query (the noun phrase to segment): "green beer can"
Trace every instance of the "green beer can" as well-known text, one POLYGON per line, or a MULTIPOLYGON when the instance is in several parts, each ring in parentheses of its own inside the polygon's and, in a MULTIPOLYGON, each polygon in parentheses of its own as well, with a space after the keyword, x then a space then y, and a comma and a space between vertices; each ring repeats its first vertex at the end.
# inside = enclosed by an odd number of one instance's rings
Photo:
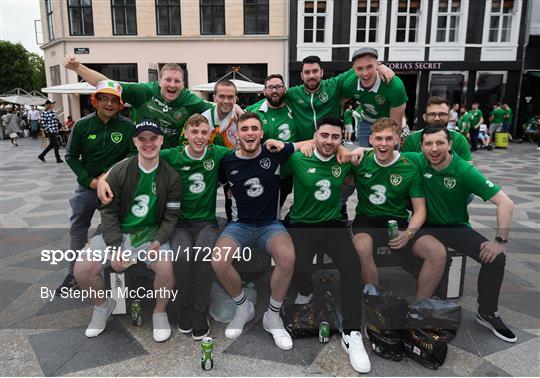
POLYGON ((330 332, 329 323, 324 321, 320 323, 319 332, 319 341, 322 343, 328 343, 330 339, 330 332))
POLYGON ((210 370, 212 369, 214 364, 213 357, 213 350, 214 346, 213 339, 210 337, 204 337, 202 340, 201 345, 202 351, 201 364, 201 368, 204 370, 210 370))
POLYGON ((399 231, 398 224, 396 220, 389 220, 388 223, 387 228, 387 232, 389 240, 391 240, 399 236, 399 231))
POLYGON ((131 302, 131 312, 132 324, 135 326, 141 326, 143 323, 142 304, 140 300, 136 299, 131 302))

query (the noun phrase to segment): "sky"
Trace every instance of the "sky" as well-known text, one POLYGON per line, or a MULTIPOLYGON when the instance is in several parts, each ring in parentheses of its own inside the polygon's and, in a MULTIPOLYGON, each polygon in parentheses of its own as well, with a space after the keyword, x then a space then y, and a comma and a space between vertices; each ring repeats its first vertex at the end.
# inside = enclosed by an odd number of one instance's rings
MULTIPOLYGON (((43 52, 36 42, 36 35, 35 31, 34 20, 40 20, 40 9, 38 0, 0 0, 0 39, 9 41, 15 43, 19 42, 29 51, 43 56, 43 52)), ((38 33, 39 42, 42 42, 41 29, 41 23, 37 22, 39 35, 38 33)))

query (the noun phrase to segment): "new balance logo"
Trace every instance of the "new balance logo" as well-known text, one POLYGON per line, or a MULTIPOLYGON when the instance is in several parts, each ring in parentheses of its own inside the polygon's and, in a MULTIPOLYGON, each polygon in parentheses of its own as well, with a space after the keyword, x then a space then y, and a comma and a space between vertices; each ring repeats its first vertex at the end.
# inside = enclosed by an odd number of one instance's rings
POLYGON ((96 134, 90 134, 88 137, 89 140, 95 140, 96 138, 96 134))
POLYGON ((316 173, 316 168, 309 168, 307 172, 308 173, 316 173))
POLYGON ((188 166, 184 166, 180 169, 184 171, 189 171, 190 169, 190 167, 188 166))
POLYGON ((372 174, 370 173, 365 173, 364 176, 364 178, 371 178, 372 176, 372 174))
POLYGON ((234 170, 230 172, 231 175, 235 175, 240 172, 238 170, 234 170))
POLYGON ((431 177, 432 179, 432 174, 428 173, 424 173, 426 174, 422 175, 426 178, 430 179, 431 177))

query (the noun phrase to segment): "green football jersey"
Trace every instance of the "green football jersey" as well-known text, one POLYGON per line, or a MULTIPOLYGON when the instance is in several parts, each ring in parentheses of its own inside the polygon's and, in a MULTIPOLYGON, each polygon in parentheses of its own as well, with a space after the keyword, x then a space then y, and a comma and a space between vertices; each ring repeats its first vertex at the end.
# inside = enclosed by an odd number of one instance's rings
POLYGON ((307 157, 299 151, 292 155, 281 168, 281 176, 293 176, 293 193, 294 199, 290 214, 291 223, 318 223, 337 220, 341 219, 339 202, 342 187, 345 177, 350 173, 350 164, 339 164, 335 156, 327 160, 315 151, 311 157, 307 157))
POLYGON ((372 89, 365 89, 361 87, 359 79, 355 76, 354 85, 351 86, 352 78, 348 78, 343 85, 349 91, 344 93, 345 98, 351 97, 360 102, 360 106, 361 110, 360 114, 363 120, 370 123, 374 123, 379 117, 389 117, 391 108, 396 108, 407 102, 408 99, 403 82, 398 76, 394 76, 388 83, 383 82, 379 75, 372 89))
POLYGON ((469 217, 467 209, 470 194, 474 194, 480 197, 486 201, 493 197, 501 189, 485 177, 471 164, 454 154, 452 156, 452 161, 448 167, 440 171, 434 170, 421 152, 415 159, 411 159, 419 166, 422 176, 423 184, 426 197, 427 217, 427 222, 433 224, 449 225, 462 224, 469 225, 469 217))
MULTIPOLYGON (((458 154, 462 158, 468 161, 472 161, 472 157, 469 144, 467 140, 463 135, 458 132, 454 131, 449 131, 452 144, 452 150, 458 154)), ((421 144, 422 130, 417 130, 419 131, 412 132, 407 138, 401 150, 403 152, 421 152, 421 144)))
POLYGON ((178 98, 171 102, 167 102, 161 95, 158 82, 151 82, 147 83, 121 83, 123 90, 122 99, 132 105, 136 122, 149 119, 159 123, 164 137, 164 143, 162 148, 171 148, 179 145, 180 137, 185 123, 191 114, 201 113, 210 108, 211 104, 206 102, 191 92, 187 89, 183 89, 178 98))
POLYGON ((490 122, 496 124, 503 123, 504 116, 506 115, 506 111, 503 108, 499 107, 498 107, 491 112, 490 115, 494 119, 490 122))
POLYGON ((319 89, 314 93, 309 93, 305 88, 303 84, 289 88, 286 93, 285 101, 291 109, 293 113, 297 127, 298 136, 296 141, 302 141, 312 139, 316 126, 318 120, 328 115, 332 115, 336 117, 340 117, 341 111, 341 98, 351 98, 352 94, 347 97, 347 94, 353 92, 357 82, 351 79, 357 78, 353 68, 337 76, 328 79, 322 80, 319 89))
POLYGON ((513 118, 513 114, 512 109, 508 108, 509 109, 505 110, 505 116, 504 120, 509 123, 511 123, 513 118))
POLYGON ((470 131, 471 121, 470 116, 468 112, 466 112, 458 119, 457 124, 457 129, 460 133, 464 134, 466 134, 470 131))
POLYGON ((417 155, 413 153, 397 153, 393 163, 387 166, 381 166, 376 159, 374 151, 368 151, 358 166, 353 165, 351 169, 355 182, 358 198, 358 203, 356 209, 356 215, 365 215, 369 217, 387 217, 408 220, 409 216, 407 206, 410 198, 423 198, 424 196, 419 168, 410 160, 409 155, 417 155))
POLYGON ((473 108, 466 113, 469 113, 470 124, 470 128, 478 128, 480 122, 482 118, 483 120, 483 114, 481 110, 479 109, 474 110, 473 108))
POLYGON ((246 110, 257 114, 261 121, 264 133, 263 142, 269 139, 273 139, 280 140, 284 142, 296 142, 297 138, 297 126, 291 109, 287 104, 279 108, 273 108, 268 105, 268 101, 265 99, 247 108, 246 110))
POLYGON ((230 152, 228 148, 216 145, 209 145, 203 157, 198 159, 190 156, 186 146, 182 146, 171 149, 162 150, 159 155, 179 172, 182 180, 181 215, 179 221, 216 221, 216 195, 218 184, 218 176, 219 166, 222 158, 230 152))
POLYGON ((137 247, 145 243, 153 241, 156 231, 159 227, 156 211, 157 194, 155 181, 157 172, 157 167, 153 170, 149 172, 143 171, 139 166, 139 181, 129 210, 122 221, 121 226, 123 232, 131 234, 131 246, 137 247))
POLYGON ((353 119, 352 110, 348 109, 346 109, 343 114, 343 121, 345 125, 354 125, 353 119))

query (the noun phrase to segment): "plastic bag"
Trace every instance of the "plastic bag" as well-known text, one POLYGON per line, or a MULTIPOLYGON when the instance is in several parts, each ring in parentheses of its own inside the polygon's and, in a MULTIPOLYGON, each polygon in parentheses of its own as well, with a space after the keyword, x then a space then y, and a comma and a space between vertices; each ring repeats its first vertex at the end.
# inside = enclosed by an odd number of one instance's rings
MULTIPOLYGON (((214 320, 227 323, 233 320, 236 311, 236 305, 233 300, 222 285, 217 282, 213 282, 211 287, 209 313, 214 320)), ((243 283, 243 288, 245 292, 247 299, 255 305, 257 301, 257 292, 254 283, 243 283)))
POLYGON ((447 301, 431 299, 424 299, 411 305, 407 317, 407 330, 404 336, 404 348, 407 355, 421 364, 426 367, 434 370, 443 365, 447 354, 447 343, 454 338, 461 323, 461 307, 454 303, 447 301))
POLYGON ((335 302, 331 293, 327 291, 322 299, 314 300, 310 303, 301 305, 287 302, 283 305, 280 314, 285 328, 293 338, 313 337, 318 336, 319 328, 321 322, 325 321, 329 323, 330 331, 331 334, 341 332, 342 326, 342 315, 337 311, 335 302))
POLYGON ((376 354, 384 358, 396 361, 400 361, 403 357, 403 334, 405 326, 405 320, 408 308, 408 302, 389 291, 384 293, 376 286, 372 284, 367 284, 364 289, 364 299, 366 310, 366 333, 371 343, 372 349, 376 354))

